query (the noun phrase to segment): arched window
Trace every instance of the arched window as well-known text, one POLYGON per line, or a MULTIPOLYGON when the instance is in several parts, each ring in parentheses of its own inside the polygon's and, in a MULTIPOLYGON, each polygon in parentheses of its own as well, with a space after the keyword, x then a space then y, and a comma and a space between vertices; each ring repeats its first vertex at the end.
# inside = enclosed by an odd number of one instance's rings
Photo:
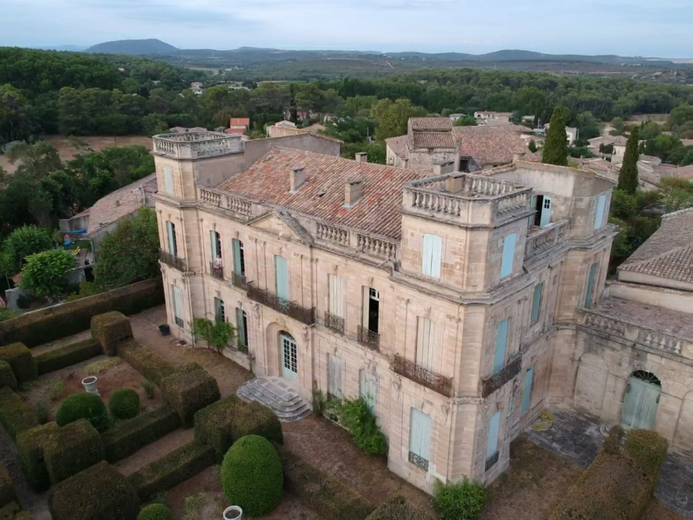
POLYGON ((637 370, 632 373, 631 377, 635 378, 654 385, 661 387, 661 381, 652 373, 641 370, 637 370))

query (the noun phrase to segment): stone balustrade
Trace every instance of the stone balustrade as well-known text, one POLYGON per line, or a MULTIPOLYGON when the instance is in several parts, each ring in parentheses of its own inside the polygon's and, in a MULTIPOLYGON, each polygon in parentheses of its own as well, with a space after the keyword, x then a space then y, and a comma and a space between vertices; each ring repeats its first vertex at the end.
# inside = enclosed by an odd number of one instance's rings
POLYGON ((253 204, 250 202, 233 196, 225 192, 213 189, 203 188, 199 187, 199 200, 206 204, 225 209, 238 214, 249 216, 253 216, 253 204))
POLYGON ((566 220, 554 223, 549 226, 533 233, 527 236, 525 248, 525 261, 535 257, 552 249, 563 242, 565 238, 565 233, 568 227, 569 220, 566 220))
POLYGON ((325 241, 348 247, 350 242, 350 231, 321 223, 317 223, 317 227, 316 238, 325 241))
POLYGON ((357 236, 357 249, 363 253, 372 256, 389 260, 397 258, 398 251, 398 247, 396 243, 377 238, 367 235, 358 233, 357 236))
POLYGON ((197 159, 239 153, 243 153, 243 143, 239 135, 230 135, 214 132, 189 132, 191 133, 168 134, 153 136, 153 153, 177 159, 197 159))

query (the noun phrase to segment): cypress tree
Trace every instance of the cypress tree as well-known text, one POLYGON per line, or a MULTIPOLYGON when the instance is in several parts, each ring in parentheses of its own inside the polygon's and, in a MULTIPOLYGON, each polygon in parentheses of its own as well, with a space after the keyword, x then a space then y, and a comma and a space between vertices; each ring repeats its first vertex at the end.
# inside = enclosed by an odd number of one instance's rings
POLYGON ((628 139, 623 161, 619 173, 618 184, 617 188, 622 190, 629 194, 634 195, 638 187, 638 168, 637 163, 639 159, 639 134, 637 126, 632 131, 628 139))
POLYGON ((564 114, 568 109, 559 106, 555 108, 550 122, 550 126, 542 152, 542 163, 564 166, 568 166, 568 149, 566 129, 564 114))

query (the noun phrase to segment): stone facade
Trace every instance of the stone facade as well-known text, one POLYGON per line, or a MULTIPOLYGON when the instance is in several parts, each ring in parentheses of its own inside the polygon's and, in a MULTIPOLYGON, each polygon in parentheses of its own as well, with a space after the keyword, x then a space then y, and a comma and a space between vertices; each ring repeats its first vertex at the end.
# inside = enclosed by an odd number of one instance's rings
MULTIPOLYGON (((613 183, 588 171, 519 162, 485 176, 454 172, 401 184, 402 204, 394 214, 401 222, 400 238, 364 232, 362 228, 341 226, 293 209, 288 184, 302 171, 284 163, 287 206, 264 205, 259 194, 254 198, 208 187, 204 179, 221 180, 235 174, 234 157, 224 144, 206 157, 184 158, 155 145, 154 153, 160 189, 156 203, 162 250, 169 250, 167 234, 174 224, 177 244, 176 259, 164 254, 162 264, 169 322, 175 335, 195 343, 188 326, 194 317, 215 318, 222 301, 226 320, 239 327, 238 317, 245 313, 248 353, 231 346, 226 355, 261 375, 294 377, 300 395, 310 401, 315 390, 352 398, 365 394, 373 400, 377 419, 389 442, 389 468, 404 478, 431 493, 435 480, 453 481, 468 477, 489 483, 509 466, 509 443, 549 405, 566 400, 556 375, 571 368, 578 310, 590 290, 595 300, 602 294, 614 229, 604 221, 596 224, 596 208, 601 195, 609 202, 613 183), (543 227, 534 226, 535 194, 552 195, 555 209, 543 227), (440 241, 439 273, 425 272, 424 243, 431 235, 440 241), (288 264, 288 301, 277 302, 275 294, 280 283, 274 265, 280 255, 288 264), (295 343, 295 374, 284 371, 286 360, 282 342, 288 333, 295 343), (243 243, 244 276, 234 275, 234 239, 243 243), (165 166, 174 172, 173 193, 162 190, 165 166), (343 310, 333 310, 334 283, 342 287, 343 310), (497 336, 505 323, 508 347, 499 354, 497 336), (413 431, 414 417, 428 417, 430 429, 413 431), (588 271, 593 262, 599 274, 588 290, 588 271), (412 447, 425 430, 424 449, 412 447), (489 442, 498 442, 496 451, 489 454, 489 442), (216 249, 222 264, 213 265, 216 249), (371 300, 377 298, 377 315, 371 300)), ((372 165, 335 158, 330 171, 345 171, 337 191, 372 165)), ((368 182, 357 205, 372 206, 368 182)), ((309 171, 308 185, 322 172, 309 171)))

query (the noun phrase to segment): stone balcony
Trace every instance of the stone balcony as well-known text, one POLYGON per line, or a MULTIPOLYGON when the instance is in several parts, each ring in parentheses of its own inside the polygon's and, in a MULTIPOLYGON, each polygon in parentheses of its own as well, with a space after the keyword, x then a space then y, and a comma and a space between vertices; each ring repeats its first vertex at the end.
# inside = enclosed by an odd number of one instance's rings
POLYGON ((290 317, 307 325, 313 325, 315 322, 315 308, 307 308, 302 306, 296 302, 284 300, 267 290, 259 288, 252 283, 248 283, 247 288, 247 297, 274 310, 290 317))
POLYGON ((232 154, 243 153, 244 146, 240 136, 236 135, 231 135, 215 132, 189 132, 191 133, 168 134, 157 135, 153 137, 153 154, 178 159, 198 159, 232 154))
POLYGON ((531 214, 530 202, 532 189, 516 183, 496 179, 486 176, 464 173, 451 173, 413 181, 404 187, 403 212, 415 215, 453 223, 486 225, 499 223, 509 218, 531 214))
POLYGON ((225 191, 212 188, 203 188, 198 186, 198 199, 203 204, 212 208, 225 210, 245 218, 259 215, 268 211, 268 209, 250 201, 237 197, 225 191))
POLYGON ((524 260, 527 261, 539 257, 548 253, 555 248, 563 244, 565 240, 565 237, 569 222, 567 219, 559 222, 549 224, 546 228, 533 228, 527 236, 526 240, 524 260))

